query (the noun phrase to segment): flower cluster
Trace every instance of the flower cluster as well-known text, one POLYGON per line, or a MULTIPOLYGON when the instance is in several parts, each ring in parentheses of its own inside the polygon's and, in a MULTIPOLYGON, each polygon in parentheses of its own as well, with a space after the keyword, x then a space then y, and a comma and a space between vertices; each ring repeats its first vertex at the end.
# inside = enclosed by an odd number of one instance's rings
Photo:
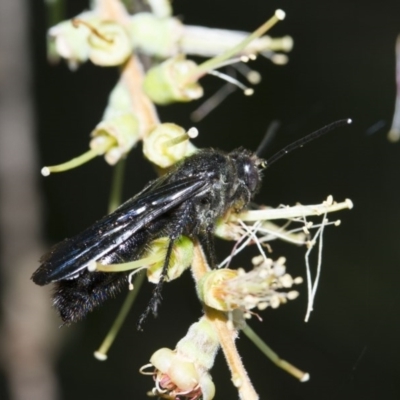
MULTIPOLYGON (((197 151, 191 140, 197 136, 197 128, 187 130, 174 123, 161 123, 154 106, 196 100, 205 94, 200 82, 204 75, 211 74, 222 78, 242 89, 247 96, 254 91, 231 76, 216 70, 232 64, 254 84, 260 80, 260 75, 245 64, 260 54, 279 64, 284 64, 288 58, 280 52, 290 51, 293 43, 291 37, 273 38, 264 34, 286 15, 279 9, 274 15, 253 33, 248 33, 186 25, 172 15, 172 8, 168 0, 149 0, 150 12, 141 12, 131 15, 119 0, 95 0, 91 9, 49 29, 49 56, 51 60, 65 59, 72 71, 87 60, 101 67, 120 67, 120 78, 110 94, 102 119, 92 129, 88 152, 63 164, 42 168, 42 174, 46 176, 53 172, 61 172, 78 166, 98 156, 103 156, 110 166, 117 165, 142 140, 144 157, 163 170, 197 151), (156 60, 147 71, 140 61, 138 51, 156 60), (187 58, 191 55, 212 57, 200 65, 187 58)), ((218 349, 222 348, 231 371, 233 384, 238 388, 240 398, 251 400, 258 398, 235 347, 235 341, 241 331, 250 337, 250 329, 245 322, 254 312, 276 307, 299 296, 292 286, 302 282, 301 277, 293 278, 286 272, 284 257, 274 261, 267 257, 263 249, 274 239, 281 239, 310 248, 322 237, 322 228, 328 224, 325 214, 352 207, 350 200, 337 204, 330 199, 320 205, 271 208, 262 207, 226 215, 217 223, 215 234, 227 240, 237 241, 230 256, 219 265, 219 269, 210 270, 199 244, 182 235, 173 243, 166 281, 178 278, 190 267, 195 280, 198 296, 204 307, 204 316, 190 327, 186 336, 179 341, 174 350, 163 348, 155 352, 150 358, 150 363, 141 369, 144 374, 150 368, 155 385, 151 395, 169 399, 212 400, 216 390, 210 374, 218 349), (248 245, 255 245, 261 254, 253 259, 253 267, 250 271, 228 268, 234 255, 248 245), (323 215, 323 222, 312 226, 319 230, 313 237, 310 232, 312 224, 305 217, 323 215), (277 219, 286 220, 282 226, 270 222, 277 219), (289 224, 301 222, 300 226, 289 230, 289 224)), ((97 358, 103 360, 140 286, 140 281, 145 275, 152 284, 161 281, 169 239, 162 237, 146 245, 146 250, 141 258, 130 263, 105 265, 94 262, 88 266, 89 271, 117 272, 130 271, 129 279, 130 295, 110 334, 96 353, 97 358), (145 269, 146 275, 136 273, 145 269), (137 275, 134 285, 131 277, 137 275)), ((303 381, 306 375, 270 351, 272 361, 303 381)))
POLYGON ((82 13, 71 19, 60 23, 49 30, 49 56, 52 60, 65 59, 71 69, 75 69, 82 63, 89 61, 101 67, 118 66, 122 68, 121 78, 111 93, 102 119, 91 132, 90 150, 68 162, 42 168, 42 175, 47 176, 53 172, 59 172, 74 168, 102 154, 108 164, 113 165, 126 156, 139 141, 143 140, 144 155, 153 163, 164 169, 196 151, 189 141, 192 137, 176 124, 160 124, 153 104, 163 105, 199 99, 205 94, 199 80, 206 74, 214 74, 242 88, 245 94, 250 95, 254 91, 232 77, 216 70, 232 64, 247 62, 258 54, 278 55, 277 51, 290 51, 292 46, 291 37, 276 39, 262 35, 286 15, 280 10, 254 33, 250 34, 183 25, 178 19, 172 16, 170 7, 162 7, 162 12, 155 11, 159 6, 154 5, 154 13, 142 12, 130 15, 117 0, 98 0, 93 2, 93 9, 82 13), (159 61, 146 72, 135 55, 139 51, 155 58, 159 61), (185 57, 189 55, 200 55, 212 58, 199 65, 185 57))
POLYGON ((199 297, 205 304, 218 310, 229 312, 238 309, 243 310, 245 318, 250 318, 251 314, 250 310, 256 308, 261 311, 269 307, 276 308, 290 300, 297 298, 299 293, 293 290, 288 292, 282 291, 282 289, 289 289, 295 284, 299 284, 303 281, 301 277, 293 278, 286 272, 286 268, 284 264, 286 260, 282 257, 275 261, 269 259, 265 259, 261 256, 253 257, 253 262, 254 268, 248 272, 243 269, 221 269, 208 272, 200 281, 198 285, 199 297))
POLYGON ((145 369, 149 367, 154 367, 154 371, 150 373, 155 378, 155 387, 151 393, 160 397, 177 399, 182 398, 196 400, 201 398, 204 400, 212 400, 215 394, 215 386, 210 376, 209 371, 213 365, 216 354, 219 348, 219 342, 217 333, 213 326, 207 318, 202 317, 199 321, 193 324, 189 329, 185 337, 178 342, 174 351, 167 348, 163 348, 156 351, 150 358, 150 364, 144 366, 141 370, 144 374, 145 369))

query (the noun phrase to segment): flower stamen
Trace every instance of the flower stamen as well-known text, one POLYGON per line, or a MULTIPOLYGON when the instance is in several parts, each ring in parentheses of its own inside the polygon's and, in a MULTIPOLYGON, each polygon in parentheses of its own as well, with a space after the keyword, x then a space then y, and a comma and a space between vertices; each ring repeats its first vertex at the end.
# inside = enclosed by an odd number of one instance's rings
POLYGON ((221 72, 214 70, 213 70, 206 72, 210 75, 213 75, 230 83, 236 86, 242 90, 246 96, 250 96, 254 93, 253 89, 246 86, 242 83, 236 79, 231 76, 221 72))
MULTIPOLYGON (((193 75, 192 79, 196 81, 202 76, 210 71, 220 67, 225 60, 229 59, 239 53, 250 43, 255 39, 259 37, 265 33, 270 29, 278 22, 285 18, 285 12, 281 10, 276 10, 274 16, 267 21, 256 30, 235 46, 223 53, 218 56, 208 60, 198 66, 195 71, 196 79, 193 75)), ((249 56, 250 60, 252 58, 249 56)))
POLYGON ((86 152, 79 156, 68 161, 64 163, 52 166, 46 166, 42 168, 41 173, 44 176, 48 176, 52 173, 58 172, 62 172, 73 169, 82 165, 93 159, 98 156, 104 154, 114 146, 116 145, 116 140, 111 137, 102 137, 102 142, 97 142, 98 146, 86 152))

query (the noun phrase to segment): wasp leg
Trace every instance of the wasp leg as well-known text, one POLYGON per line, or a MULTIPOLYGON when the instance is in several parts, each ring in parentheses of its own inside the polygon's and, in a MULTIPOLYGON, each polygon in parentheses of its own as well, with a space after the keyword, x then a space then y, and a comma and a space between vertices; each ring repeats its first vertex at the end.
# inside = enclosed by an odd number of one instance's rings
POLYGON ((167 249, 164 263, 160 277, 159 281, 156 286, 152 293, 151 298, 147 307, 139 318, 137 325, 137 330, 142 330, 142 326, 144 322, 150 313, 150 312, 156 317, 162 300, 162 296, 161 294, 163 285, 167 277, 170 261, 174 243, 179 237, 183 234, 184 228, 187 224, 189 217, 190 213, 189 212, 191 208, 189 204, 185 204, 181 212, 182 213, 178 213, 177 221, 171 232, 169 234, 170 241, 169 241, 167 249))
POLYGON ((209 265, 211 269, 215 269, 217 264, 216 260, 215 243, 213 233, 211 230, 205 233, 198 236, 199 241, 202 247, 205 254, 205 256, 209 265))

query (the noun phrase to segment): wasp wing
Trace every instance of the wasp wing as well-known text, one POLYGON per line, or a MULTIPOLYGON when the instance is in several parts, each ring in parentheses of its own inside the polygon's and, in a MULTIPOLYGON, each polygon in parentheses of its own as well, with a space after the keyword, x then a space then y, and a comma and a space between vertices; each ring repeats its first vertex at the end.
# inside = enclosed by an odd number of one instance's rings
POLYGON ((209 183, 205 180, 191 177, 177 181, 169 182, 162 178, 155 180, 153 184, 134 197, 123 204, 112 213, 104 217, 88 228, 73 238, 67 239, 57 245, 41 258, 42 265, 36 270, 32 277, 33 281, 38 285, 42 285, 61 280, 75 278, 81 270, 87 267, 90 263, 98 261, 102 257, 119 246, 138 231, 165 213, 176 207, 188 199, 207 190, 209 183))

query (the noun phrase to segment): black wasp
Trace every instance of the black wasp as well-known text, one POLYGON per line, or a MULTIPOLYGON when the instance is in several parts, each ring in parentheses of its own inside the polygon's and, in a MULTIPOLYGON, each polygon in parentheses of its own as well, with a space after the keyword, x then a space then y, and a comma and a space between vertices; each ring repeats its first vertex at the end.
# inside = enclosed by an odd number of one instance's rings
MULTIPOLYGON (((169 259, 175 240, 184 235, 201 242, 211 263, 214 264, 213 235, 215 220, 230 210, 239 211, 248 204, 261 182, 260 169, 264 163, 254 154, 242 148, 227 154, 217 150, 202 150, 178 164, 172 171, 153 181, 140 193, 123 204, 111 214, 106 216, 78 235, 59 244, 41 259, 42 264, 33 275, 32 279, 36 284, 43 285, 57 281, 54 297, 54 304, 60 314, 63 321, 67 323, 79 320, 109 297, 115 295, 127 282, 127 273, 88 272, 88 264, 94 261, 106 264, 128 262, 140 258, 146 249, 146 245, 155 239, 162 237, 170 237, 167 249, 163 274, 167 272, 169 259)), ((156 313, 159 296, 155 296, 151 308, 156 313)))
POLYGON ((127 284, 128 272, 113 273, 88 270, 88 265, 94 262, 105 264, 113 264, 133 261, 140 258, 145 253, 150 242, 161 237, 169 237, 164 264, 160 281, 154 290, 152 300, 139 322, 139 326, 149 312, 156 314, 161 298, 161 287, 167 274, 170 258, 174 243, 183 234, 201 243, 211 266, 215 265, 213 233, 216 220, 229 212, 238 212, 247 206, 261 185, 261 170, 292 150, 337 127, 350 123, 349 120, 341 120, 327 126, 288 146, 276 154, 266 162, 261 159, 253 152, 240 148, 229 153, 211 149, 201 150, 177 164, 174 168, 165 175, 149 183, 141 192, 76 236, 62 241, 40 259, 42 265, 33 273, 32 280, 40 286, 55 282, 56 286, 53 298, 53 302, 63 321, 67 324, 81 319, 108 298, 116 295, 127 284))

